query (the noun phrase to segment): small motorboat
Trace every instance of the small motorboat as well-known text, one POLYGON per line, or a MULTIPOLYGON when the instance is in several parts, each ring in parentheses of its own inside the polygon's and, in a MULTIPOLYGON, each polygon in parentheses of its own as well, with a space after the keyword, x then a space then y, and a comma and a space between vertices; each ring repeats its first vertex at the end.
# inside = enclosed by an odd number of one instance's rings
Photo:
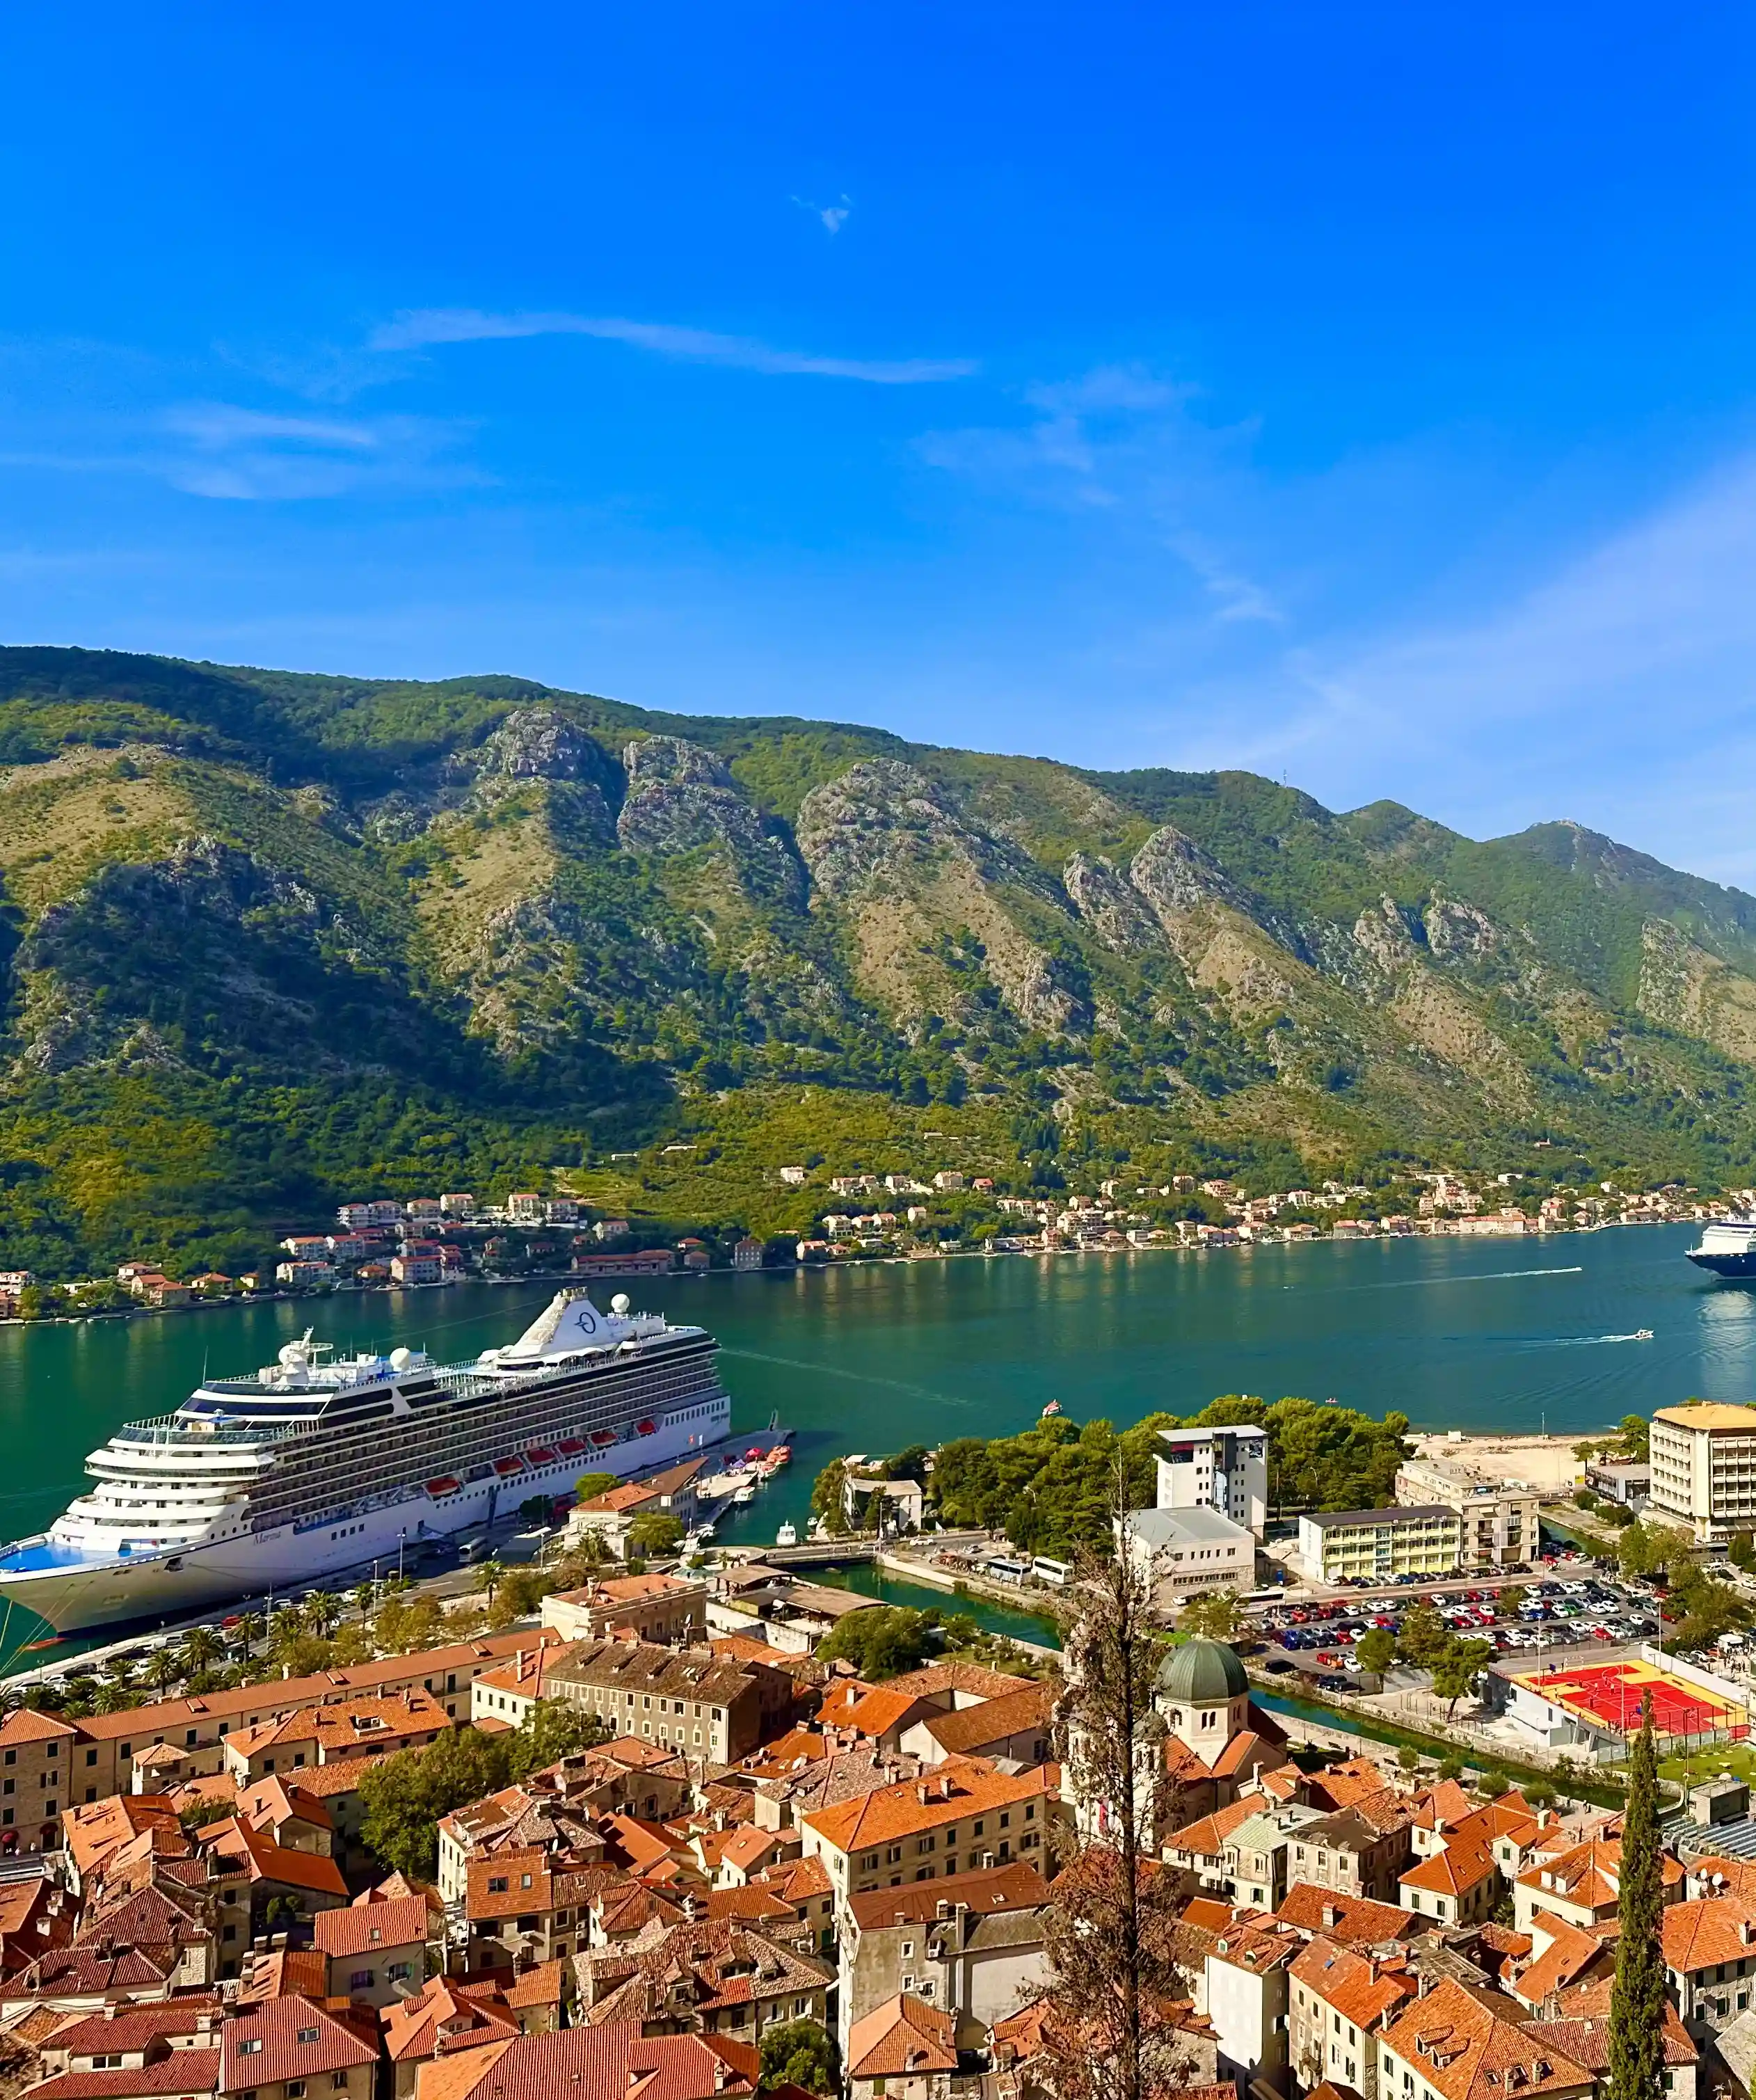
POLYGON ((735 1505, 743 1506, 752 1503, 756 1497, 757 1489, 754 1480, 745 1480, 734 1492, 732 1500, 735 1505))
POLYGON ((789 1547, 797 1544, 797 1533, 796 1526, 792 1522, 783 1522, 777 1530, 775 1543, 778 1547, 789 1547))
POLYGON ((1648 1328, 1643 1328, 1635 1331, 1633 1339, 1638 1341, 1646 1341, 1654 1339, 1654 1330, 1648 1328))

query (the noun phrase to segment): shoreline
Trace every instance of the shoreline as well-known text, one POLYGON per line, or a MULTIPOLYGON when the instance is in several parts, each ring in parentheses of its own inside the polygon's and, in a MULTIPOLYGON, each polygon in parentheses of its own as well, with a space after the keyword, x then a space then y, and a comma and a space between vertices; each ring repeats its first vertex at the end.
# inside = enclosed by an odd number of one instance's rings
MULTIPOLYGON (((885 1254, 856 1254, 835 1260, 796 1262, 759 1268, 677 1268, 641 1280, 673 1282, 748 1277, 786 1277, 869 1267, 913 1267, 920 1264, 958 1260, 1035 1260, 1169 1255, 1243 1255, 1291 1247, 1349 1246, 1425 1240, 1547 1241, 1567 1236, 1623 1229, 1696 1225, 1699 1220, 1632 1218, 1584 1225, 1545 1226, 1526 1233, 1467 1234, 1442 1228, 1336 1237, 1332 1233, 1313 1233, 1308 1237, 1243 1241, 1220 1245, 1078 1245, 999 1248, 989 1246, 885 1254)), ((337 1298, 395 1297, 453 1289, 461 1284, 499 1287, 573 1282, 586 1287, 617 1279, 559 1269, 534 1271, 521 1275, 468 1275, 443 1282, 373 1285, 346 1284, 314 1293, 282 1289, 182 1305, 113 1307, 87 1312, 52 1312, 34 1317, 0 1317, 0 1330, 39 1328, 251 1309, 271 1304, 321 1304, 337 1298)))

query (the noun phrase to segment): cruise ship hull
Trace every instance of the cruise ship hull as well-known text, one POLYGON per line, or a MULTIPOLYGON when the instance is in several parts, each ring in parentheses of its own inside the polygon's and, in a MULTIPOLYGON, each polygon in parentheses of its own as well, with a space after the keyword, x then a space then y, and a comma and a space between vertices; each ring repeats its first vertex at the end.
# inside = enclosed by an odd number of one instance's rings
POLYGON ((1696 1266, 1726 1279, 1756 1279, 1756 1252, 1717 1252, 1698 1248, 1687 1251, 1687 1258, 1696 1266))
POLYGON ((21 1542, 11 1559, 46 1564, 0 1570, 0 1599, 15 1610, 32 1612, 63 1635, 192 1615, 216 1605, 306 1588, 396 1557, 399 1551, 499 1520, 527 1498, 565 1493, 585 1471, 613 1472, 624 1478, 646 1473, 696 1454, 724 1437, 730 1422, 698 1421, 692 1431, 660 1421, 654 1434, 585 1456, 558 1457, 546 1466, 526 1461, 514 1478, 459 1481, 455 1491, 436 1498, 423 1488, 374 1509, 349 1511, 332 1523, 309 1521, 179 1549, 93 1562, 69 1561, 44 1540, 21 1542))

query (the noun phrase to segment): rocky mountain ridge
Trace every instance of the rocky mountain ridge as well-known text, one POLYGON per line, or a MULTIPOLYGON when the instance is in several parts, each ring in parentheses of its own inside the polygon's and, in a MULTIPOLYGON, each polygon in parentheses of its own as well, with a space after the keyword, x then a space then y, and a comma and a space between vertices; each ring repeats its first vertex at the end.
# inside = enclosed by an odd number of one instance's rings
MULTIPOLYGON (((1085 1157, 1250 1169, 1552 1154, 1597 1169, 1716 1182, 1749 1175, 1756 1134, 1746 1090, 1756 1050, 1756 903, 1570 824, 1476 843, 1391 804, 1343 814, 1248 774, 1118 773, 922 747, 847 725, 665 716, 502 678, 418 684, 307 677, 78 651, 0 650, 0 848, 8 995, 0 1122, 0 1229, 73 1249, 192 1232, 197 1189, 236 1233, 368 1178, 571 1172, 686 1128, 710 1152, 735 1124, 743 1162, 714 1192, 768 1215, 763 1133, 880 1125, 906 1150, 911 1117, 956 1121, 993 1169, 1024 1185, 1085 1157)), ((655 1211, 690 1196, 660 1180, 644 1192, 655 1211)))

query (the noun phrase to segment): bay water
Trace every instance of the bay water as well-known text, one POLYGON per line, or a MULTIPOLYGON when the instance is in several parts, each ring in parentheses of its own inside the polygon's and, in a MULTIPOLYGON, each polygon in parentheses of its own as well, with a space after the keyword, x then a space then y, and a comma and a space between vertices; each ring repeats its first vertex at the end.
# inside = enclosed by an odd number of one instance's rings
MULTIPOLYGON (((1376 1415, 1399 1409, 1419 1428, 1588 1432, 1695 1394, 1736 1401, 1756 1398, 1756 1290, 1718 1284, 1683 1260, 1699 1229, 1679 1225, 1516 1239, 1418 1238, 1238 1249, 851 1264, 825 1269, 638 1281, 636 1303, 715 1332, 737 1427, 759 1427, 774 1413, 796 1432, 792 1468, 719 1528, 723 1541, 770 1539, 783 1519, 804 1527, 812 1477, 832 1455, 1022 1430, 1053 1400, 1076 1422, 1103 1416, 1123 1425, 1156 1408, 1188 1412, 1233 1391, 1334 1399, 1376 1415)), ((407 1343, 452 1361, 511 1339, 545 1303, 553 1284, 454 1287, 0 1330, 0 1539, 40 1530, 83 1487, 82 1459, 122 1423, 174 1408, 201 1379, 254 1369, 307 1326, 341 1349, 407 1343)))

